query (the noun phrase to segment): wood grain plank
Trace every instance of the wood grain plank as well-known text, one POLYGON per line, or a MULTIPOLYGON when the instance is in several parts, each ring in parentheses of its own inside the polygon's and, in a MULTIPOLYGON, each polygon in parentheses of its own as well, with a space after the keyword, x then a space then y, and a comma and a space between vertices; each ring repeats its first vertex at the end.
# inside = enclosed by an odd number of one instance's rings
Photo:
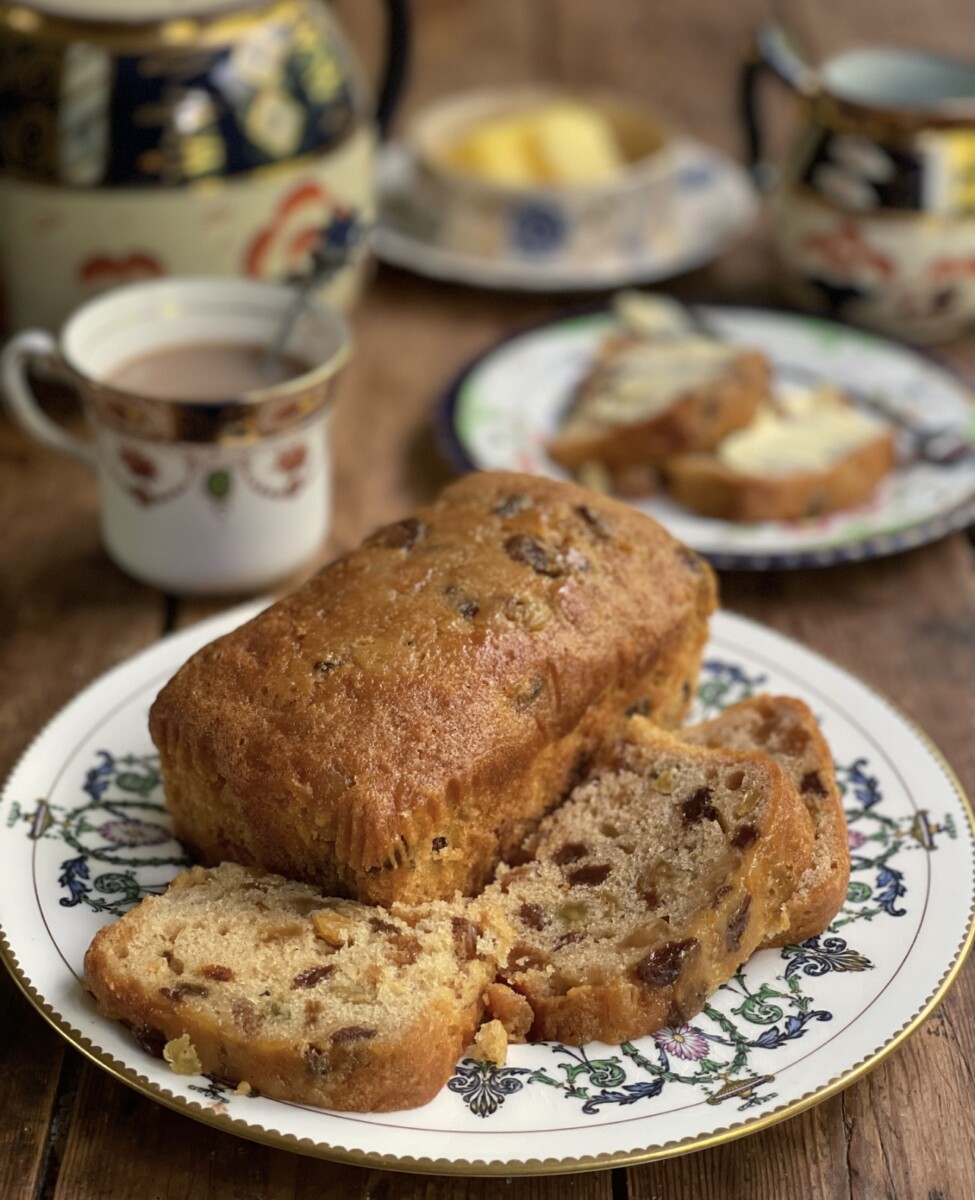
POLYGON ((860 1200, 888 1195, 903 1200, 927 1200, 931 1197, 960 1198, 975 1194, 975 1138, 970 1121, 959 1122, 959 1113, 969 1111, 974 1093, 970 1063, 959 1062, 957 1041, 944 1013, 940 1013, 880 1068, 843 1096, 844 1114, 849 1136, 849 1160, 851 1175, 851 1197, 860 1200))
POLYGON ((549 1179, 493 1179, 434 1177, 372 1170, 323 1161, 283 1150, 275 1149, 214 1129, 149 1100, 94 1067, 86 1066, 78 1091, 75 1116, 64 1147, 61 1170, 52 1200, 119 1200, 123 1197, 157 1200, 314 1200, 324 1196, 355 1200, 539 1200, 556 1195, 588 1200, 612 1200, 612 1175, 606 1172, 560 1180, 558 1192, 549 1189, 549 1179))
POLYGON ((0 980, 0 1112, 3 1116, 0 1132, 0 1195, 11 1200, 32 1200, 43 1177, 48 1146, 48 1130, 56 1109, 59 1079, 66 1048, 64 1043, 31 1007, 17 989, 12 979, 4 973, 0 980))
POLYGON ((363 1172, 339 1165, 320 1163, 286 1151, 274 1150, 228 1133, 219 1132, 145 1098, 93 1066, 86 1066, 80 1083, 74 1117, 65 1145, 54 1200, 118 1200, 123 1197, 157 1200, 179 1197, 189 1200, 290 1200, 295 1197, 355 1195, 363 1172))
POLYGON ((840 1100, 835 1098, 803 1115, 758 1134, 705 1151, 628 1170, 629 1200, 675 1200, 684 1196, 702 1200, 780 1200, 784 1197, 800 1197, 804 1200, 839 1200, 848 1196, 846 1150, 840 1100))
MULTIPOLYGON (((0 503, 0 679, 17 682, 0 698, 0 770, 7 771, 43 723, 94 677, 156 639, 163 619, 160 594, 128 578, 110 562, 99 542, 96 482, 82 466, 36 445, 4 418, 0 418, 0 467, 4 480, 0 503)), ((58 402, 54 409, 64 415, 71 410, 58 402)))

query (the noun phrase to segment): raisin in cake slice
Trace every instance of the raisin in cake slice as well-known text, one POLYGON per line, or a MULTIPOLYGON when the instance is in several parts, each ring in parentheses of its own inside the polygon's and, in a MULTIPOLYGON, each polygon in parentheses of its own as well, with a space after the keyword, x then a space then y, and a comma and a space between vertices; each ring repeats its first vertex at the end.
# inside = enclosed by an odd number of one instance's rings
POLYGON ((795 782, 814 825, 813 857, 787 906, 788 928, 765 939, 766 946, 779 946, 820 934, 831 923, 845 900, 851 871, 845 815, 835 776, 832 755, 812 712, 802 701, 788 697, 759 696, 742 701, 708 722, 687 728, 679 734, 681 739, 698 745, 762 751, 779 763, 795 782))
POLYGON ((343 1110, 386 1111, 425 1104, 441 1089, 476 1031, 483 1012, 485 989, 495 976, 497 958, 504 950, 504 919, 485 902, 438 903, 396 914, 348 901, 323 898, 316 888, 232 864, 207 870, 198 866, 177 877, 163 896, 146 898, 137 908, 97 933, 85 958, 86 981, 104 1015, 129 1024, 144 1047, 166 1055, 178 1071, 210 1073, 276 1098, 343 1110))
POLYGON ((615 1044, 691 1018, 754 950, 787 927, 787 904, 810 859, 813 836, 810 818, 791 781, 778 765, 759 753, 687 746, 638 717, 626 725, 625 739, 609 748, 593 776, 540 825, 531 848, 535 860, 513 868, 502 868, 487 894, 503 901, 518 936, 489 1000, 493 1016, 523 1017, 519 996, 532 1009, 528 1040, 549 1039, 575 1045, 597 1040, 615 1044))

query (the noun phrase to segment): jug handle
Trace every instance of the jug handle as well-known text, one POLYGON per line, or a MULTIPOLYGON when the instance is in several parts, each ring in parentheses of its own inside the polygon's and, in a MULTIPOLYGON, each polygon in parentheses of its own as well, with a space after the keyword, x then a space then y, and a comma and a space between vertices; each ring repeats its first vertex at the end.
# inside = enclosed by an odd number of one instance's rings
POLYGON ((386 18, 384 62, 376 110, 376 121, 381 138, 385 138, 407 79, 410 55, 411 33, 411 22, 408 0, 385 0, 386 18))
POLYGON ((766 191, 775 181, 775 168, 765 159, 762 132, 758 114, 758 86, 763 75, 768 71, 800 96, 812 96, 818 91, 819 83, 816 71, 802 56, 785 30, 778 25, 767 25, 758 29, 751 51, 742 68, 739 93, 740 111, 745 140, 746 161, 759 188, 766 191))

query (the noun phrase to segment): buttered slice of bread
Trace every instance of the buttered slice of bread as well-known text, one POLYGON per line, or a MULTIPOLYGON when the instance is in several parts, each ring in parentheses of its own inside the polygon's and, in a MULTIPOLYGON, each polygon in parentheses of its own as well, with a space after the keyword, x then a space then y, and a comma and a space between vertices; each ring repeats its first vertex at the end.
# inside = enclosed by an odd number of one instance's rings
POLYGON ((509 942, 503 915, 485 901, 438 903, 396 914, 347 900, 326 899, 313 887, 230 863, 209 870, 197 866, 177 877, 163 896, 145 898, 135 910, 98 932, 85 958, 86 981, 102 1012, 129 1025, 144 1048, 165 1056, 181 1073, 209 1073, 275 1098, 342 1110, 387 1111, 425 1104, 440 1090, 475 1033, 483 1013, 485 991, 509 942))
POLYGON ((733 432, 718 443, 710 453, 681 454, 670 459, 663 468, 666 484, 675 501, 703 515, 734 520, 799 519, 854 506, 865 500, 894 464, 894 437, 886 423, 856 410, 838 390, 825 386, 812 391, 784 396, 773 406, 764 406, 749 425, 733 432))
POLYGON ((769 395, 769 369, 763 355, 696 334, 658 338, 625 331, 604 341, 594 366, 579 385, 573 403, 549 449, 553 459, 569 469, 586 474, 594 465, 606 472, 613 486, 636 468, 652 468, 676 453, 709 449, 730 431, 746 425, 769 395))
POLYGON ((809 707, 796 698, 762 695, 739 702, 712 720, 685 729, 678 735, 691 744, 765 752, 787 772, 797 788, 814 824, 812 859, 787 906, 788 927, 766 939, 765 945, 775 946, 798 942, 821 933, 831 922, 846 899, 850 873, 850 858, 845 817, 831 752, 809 707))
POLYGON ((580 1045, 594 1039, 615 1044, 691 1018, 758 946, 779 936, 788 926, 787 905, 811 858, 813 834, 810 817, 786 773, 766 756, 752 752, 702 748, 683 744, 636 716, 627 725, 624 739, 607 749, 592 778, 578 788, 560 809, 545 819, 528 849, 534 860, 502 870, 484 895, 504 905, 517 938, 488 1002, 494 1016, 528 1025, 527 1037, 580 1045))

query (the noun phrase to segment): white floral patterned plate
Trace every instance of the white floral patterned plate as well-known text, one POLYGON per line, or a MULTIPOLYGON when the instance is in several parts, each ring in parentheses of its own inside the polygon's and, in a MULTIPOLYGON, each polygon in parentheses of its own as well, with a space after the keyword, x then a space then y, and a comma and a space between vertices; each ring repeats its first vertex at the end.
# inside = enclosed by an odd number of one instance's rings
POLYGON ((429 215, 417 205, 413 191, 414 164, 408 149, 393 142, 381 150, 378 167, 380 217, 371 242, 381 260, 427 277, 484 288, 538 292, 595 291, 636 283, 664 280, 707 264, 741 237, 754 220, 758 209, 756 194, 745 169, 722 153, 686 138, 674 144, 673 200, 674 220, 653 239, 631 248, 627 254, 614 254, 581 264, 506 254, 490 259, 466 255, 434 243, 428 235, 429 215))
POLYGON ((973 936, 973 814, 950 771, 926 737, 868 687, 801 646, 733 615, 717 615, 701 679, 696 716, 708 715, 758 689, 790 693, 811 703, 833 748, 848 812, 853 871, 846 905, 827 933, 798 945, 756 954, 694 1021, 621 1046, 516 1046, 501 1070, 466 1058, 436 1100, 423 1109, 387 1114, 337 1114, 235 1093, 218 1079, 178 1076, 139 1047, 124 1028, 99 1016, 80 982, 84 949, 99 926, 121 914, 147 892, 158 892, 187 859, 170 833, 145 715, 157 690, 191 652, 257 611, 252 605, 226 613, 161 642, 95 682, 45 728, 12 773, 0 802, 2 957, 25 993, 57 1030, 91 1059, 137 1090, 213 1126, 300 1152, 375 1166, 429 1172, 508 1175, 582 1170, 648 1160, 735 1138, 790 1116, 847 1085, 891 1051, 929 1014, 959 969, 973 936))
MULTIPOLYGON (((975 453, 952 466, 902 461, 864 506, 804 521, 739 523, 699 517, 661 495, 634 503, 722 569, 760 569, 822 566, 892 554, 938 539, 975 521, 975 453)), ((457 469, 508 469, 565 478, 567 473, 549 458, 546 449, 575 385, 588 366, 601 337, 614 325, 611 315, 605 312, 561 319, 508 338, 468 366, 440 403, 438 430, 443 451, 457 469)), ((970 391, 958 377, 915 349, 833 322, 789 313, 742 308, 700 308, 695 311, 711 331, 730 342, 760 348, 770 357, 779 389, 829 383, 878 400, 917 429, 947 429, 975 446, 975 408, 970 391)))

